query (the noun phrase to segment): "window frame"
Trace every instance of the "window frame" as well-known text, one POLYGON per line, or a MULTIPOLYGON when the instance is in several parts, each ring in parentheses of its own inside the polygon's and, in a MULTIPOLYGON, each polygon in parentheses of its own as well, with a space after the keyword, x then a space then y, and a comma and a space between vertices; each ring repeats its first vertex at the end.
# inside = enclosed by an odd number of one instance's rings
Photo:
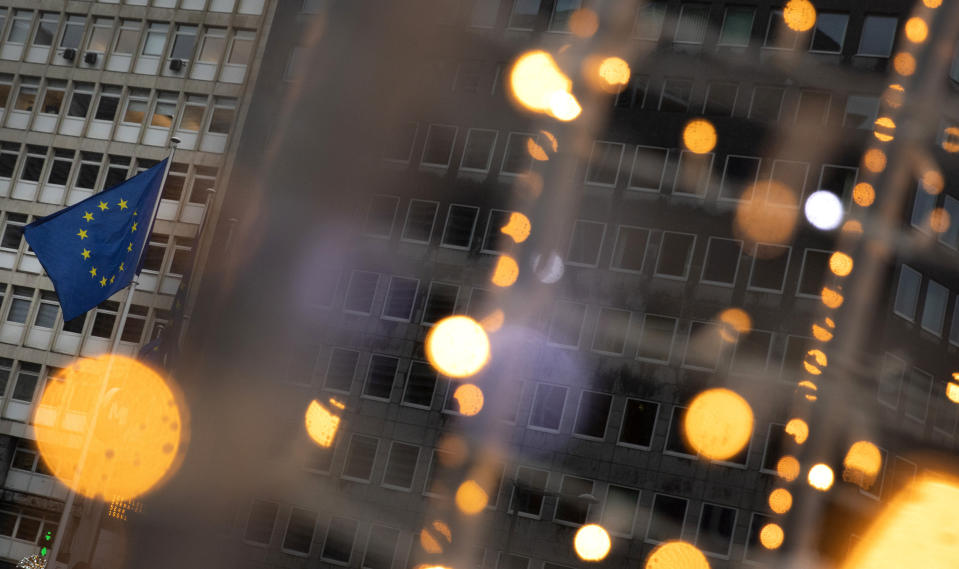
POLYGON ((691 271, 695 253, 698 235, 685 232, 663 230, 661 234, 653 276, 676 281, 683 282, 688 281, 691 271), (661 273, 659 269, 667 234, 690 236, 694 239, 688 249, 687 257, 685 263, 684 272, 682 276, 678 276, 661 273))

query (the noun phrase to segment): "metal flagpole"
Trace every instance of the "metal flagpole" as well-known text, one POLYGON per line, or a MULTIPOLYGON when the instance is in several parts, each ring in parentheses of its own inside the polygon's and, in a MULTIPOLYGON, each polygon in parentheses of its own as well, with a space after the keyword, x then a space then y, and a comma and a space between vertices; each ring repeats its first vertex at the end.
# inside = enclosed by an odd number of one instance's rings
MULTIPOLYGON (((57 531, 47 557, 47 565, 52 569, 56 567, 56 559, 63 542, 76 498, 76 492, 73 487, 69 487, 62 514, 57 527, 57 531)), ((105 376, 101 383, 100 390, 87 432, 77 465, 74 480, 75 484, 82 471, 104 397, 106 393, 107 380, 112 370, 112 359, 108 365, 105 376)), ((177 146, 180 142, 179 138, 171 137, 170 142, 171 148, 160 184, 160 191, 155 202, 148 231, 136 259, 141 259, 143 252, 149 241, 150 236, 161 199, 162 193, 173 159, 177 146)), ((110 353, 116 353, 122 333, 132 302, 134 290, 138 282, 138 276, 134 277, 126 288, 127 292, 121 312, 118 327, 111 345, 110 353)), ((99 535, 99 520, 97 520, 97 529, 94 535, 99 535)))

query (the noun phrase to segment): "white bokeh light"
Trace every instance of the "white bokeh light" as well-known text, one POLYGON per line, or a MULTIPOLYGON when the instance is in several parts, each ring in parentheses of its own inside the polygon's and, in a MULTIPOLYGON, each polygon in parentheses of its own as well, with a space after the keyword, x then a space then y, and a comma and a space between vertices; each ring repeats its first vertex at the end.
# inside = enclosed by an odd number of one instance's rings
POLYGON ((838 227, 842 220, 843 216, 843 210, 842 205, 838 197, 834 194, 824 190, 819 190, 810 195, 806 201, 804 209, 805 216, 810 223, 821 230, 830 230, 838 227))

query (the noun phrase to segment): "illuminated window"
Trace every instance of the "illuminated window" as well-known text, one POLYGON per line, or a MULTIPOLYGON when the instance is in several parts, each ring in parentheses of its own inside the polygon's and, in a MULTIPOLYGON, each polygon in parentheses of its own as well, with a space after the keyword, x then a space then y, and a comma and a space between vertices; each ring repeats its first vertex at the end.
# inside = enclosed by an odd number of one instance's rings
POLYGON ((429 243, 431 238, 438 208, 438 203, 431 201, 412 199, 409 204, 402 236, 402 240, 418 243, 429 243))
POLYGON ((733 285, 736 279, 742 250, 742 241, 713 237, 708 240, 706 253, 701 276, 701 282, 712 284, 733 285))
POLYGON ((843 125, 850 128, 855 128, 868 130, 872 130, 879 111, 879 101, 878 97, 866 95, 848 95, 844 114, 843 125))
POLYGON ((761 471, 773 474, 777 474, 777 465, 784 453, 786 440, 785 427, 783 424, 770 423, 767 430, 767 434, 763 457, 761 465, 761 471))
POLYGON ((797 289, 797 295, 813 298, 820 298, 822 287, 825 281, 826 277, 830 274, 828 268, 828 262, 832 252, 823 250, 805 249, 804 254, 802 268, 797 289))
POLYGON ((431 365, 426 362, 414 361, 411 364, 403 397, 403 403, 413 406, 427 409, 431 407, 437 376, 431 365))
POLYGON ((254 500, 251 509, 244 534, 244 540, 248 542, 264 545, 268 545, 271 541, 272 535, 279 506, 275 503, 261 500, 254 500))
POLYGON ((502 232, 502 228, 507 225, 510 220, 511 212, 505 210, 491 209, 488 217, 485 235, 483 241, 482 251, 491 253, 500 252, 504 252, 508 250, 512 241, 511 237, 502 232))
POLYGON ((331 352, 324 384, 325 388, 348 393, 351 389, 356 367, 358 361, 359 355, 358 351, 339 348, 334 348, 331 352))
POLYGON ((694 44, 702 44, 705 38, 705 33, 708 21, 709 11, 709 6, 704 4, 682 4, 680 14, 674 36, 673 40, 675 43, 694 44))
POLYGON ((642 270, 646 249, 649 239, 649 230, 644 228, 625 226, 619 226, 610 266, 613 270, 618 270, 639 272, 642 270))
POLYGON ((724 558, 729 557, 737 515, 737 509, 710 504, 703 504, 701 512, 695 544, 700 550, 707 554, 711 553, 724 558))
POLYGON ((479 212, 479 208, 471 206, 451 204, 449 208, 441 242, 442 245, 450 248, 463 249, 469 249, 471 245, 479 212))
POLYGON ((668 363, 678 320, 671 317, 645 314, 637 354, 637 359, 649 360, 664 363, 668 363))
POLYGON ((444 125, 431 124, 428 129, 425 143, 422 155, 421 162, 425 165, 444 167, 448 167, 450 164, 454 144, 457 132, 457 127, 444 125))
POLYGON ((586 494, 592 495, 594 483, 590 480, 564 474, 560 489, 560 495, 557 499, 554 520, 576 526, 580 526, 586 523, 591 505, 578 497, 586 494))
POLYGON ((523 30, 533 30, 538 19, 540 8, 541 0, 513 0, 508 26, 510 29, 523 30))
POLYGON ((343 478, 349 479, 361 482, 369 482, 371 477, 375 458, 378 446, 378 441, 376 438, 355 434, 351 438, 349 447, 342 475, 343 478))
POLYGON ((895 37, 898 21, 895 17, 887 16, 867 15, 864 20, 862 32, 857 55, 864 56, 887 57, 891 54, 895 37))
POLYGON ((949 290, 942 285, 930 279, 927 283, 926 291, 921 320, 921 327, 941 338, 944 320, 949 297, 949 290))
POLYGON ((618 439, 618 442, 625 445, 639 447, 645 449, 650 448, 655 429, 656 420, 658 415, 659 405, 653 402, 637 399, 627 398, 618 439))
POLYGON ((640 494, 639 490, 611 484, 608 487, 600 523, 612 535, 628 538, 632 538, 640 494))
POLYGON ((420 450, 418 446, 394 441, 391 446, 382 485, 398 489, 409 490, 412 486, 420 450))
POLYGON ((169 129, 173 124, 178 102, 178 94, 174 92, 159 91, 156 99, 150 121, 150 126, 169 129))
POLYGON ((751 35, 754 19, 755 11, 754 7, 734 6, 725 8, 724 18, 718 41, 718 45, 744 47, 748 46, 751 35))
POLYGON ((618 178, 618 174, 625 146, 625 144, 600 141, 594 141, 586 176, 586 183, 610 186, 614 186, 618 178))
POLYGON ((353 271, 350 280, 344 304, 344 310, 351 312, 368 315, 370 314, 374 297, 379 279, 379 274, 373 272, 361 271, 353 271))
POLYGON ((756 244, 749 282, 749 289, 781 293, 783 289, 791 251, 791 247, 767 244, 756 244))
POLYGON ((928 406, 933 380, 932 375, 913 366, 906 377, 903 391, 904 399, 904 410, 906 417, 910 418, 922 423, 926 421, 928 410, 928 406))
POLYGON ((748 118, 759 121, 770 122, 775 122, 779 120, 783 97, 785 90, 780 87, 762 85, 754 87, 749 111, 748 118))
POLYGON ((560 32, 569 32, 569 22, 572 14, 582 6, 582 0, 556 0, 553 9, 549 25, 549 31, 560 32))
POLYGON ((592 347, 594 351, 618 355, 623 353, 631 316, 629 311, 610 308, 601 308, 599 316, 597 320, 592 347))
POLYGON ((666 2, 662 0, 655 0, 648 2, 642 2, 638 4, 637 15, 633 30, 633 35, 639 39, 650 40, 654 41, 659 39, 661 35, 666 11, 666 2))
POLYGON ((548 335, 548 344, 576 348, 580 344, 581 330, 586 312, 586 305, 577 303, 560 301, 555 304, 548 335))
POLYGON ((710 82, 707 87, 707 91, 704 103, 703 112, 705 116, 731 116, 735 108, 735 104, 738 96, 739 84, 727 82, 710 82))
POLYGON ((686 499, 656 493, 652 504, 646 537, 646 541, 659 542, 681 539, 688 503, 686 499))
POLYGON ((826 123, 828 117, 831 100, 831 94, 828 92, 804 89, 800 91, 800 97, 797 110, 796 119, 797 124, 808 125, 822 125, 826 123))
POLYGON ((695 235, 667 231, 663 233, 655 272, 656 276, 685 280, 688 275, 691 263, 692 255, 696 239, 695 235))
POLYGON ((629 187, 633 189, 653 191, 657 192, 661 190, 666 167, 668 152, 667 148, 637 146, 634 156, 630 176, 629 187))
POLYGON ((512 496, 509 508, 510 512, 516 511, 521 516, 539 518, 541 514, 544 500, 544 493, 547 486, 549 475, 548 471, 522 466, 518 466, 512 496))
POLYGON ((358 522, 350 519, 337 517, 332 517, 329 524, 321 555, 322 559, 335 562, 341 564, 349 564, 358 527, 358 522))
POLYGON ((411 319, 413 308, 416 299, 419 280, 394 276, 391 277, 389 286, 383 309, 382 316, 385 319, 408 321, 411 319))
POLYGON ((592 267, 597 266, 606 228, 604 223, 582 220, 576 220, 573 229, 566 262, 570 265, 592 267))
POLYGON ((543 383, 537 383, 535 395, 532 404, 528 425, 530 427, 555 431, 559 430, 564 409, 568 388, 561 386, 543 383))
POLYGON ((739 335, 731 367, 731 372, 749 375, 760 375, 765 373, 768 365, 769 355, 772 342, 772 333, 756 330, 752 330, 747 333, 739 335))
POLYGON ((674 406, 671 413, 664 450, 664 453, 680 455, 687 458, 696 458, 696 451, 688 446, 682 434, 682 424, 684 420, 687 409, 685 406, 674 406))
POLYGON ((906 369, 906 365, 904 361, 886 352, 883 359, 878 382, 878 401, 892 408, 898 408, 903 379, 906 369))
POLYGON ((698 154, 683 149, 681 153, 673 189, 673 195, 684 195, 700 197, 704 197, 707 191, 712 169, 713 153, 698 154))
POLYGON ((423 324, 433 324, 455 313, 455 307, 459 289, 457 285, 435 282, 431 282, 423 312, 423 316, 422 320, 423 324))
POLYGON ((365 551, 361 566, 364 569, 391 569, 400 530, 372 523, 365 551))
POLYGON ((722 338, 717 324, 704 322, 691 322, 684 360, 684 367, 713 370, 717 367, 722 347, 722 338))
POLYGON ((536 140, 534 135, 525 133, 521 133, 511 132, 508 137, 506 150, 504 154, 501 170, 502 174, 523 174, 529 171, 533 163, 533 159, 528 150, 528 145, 536 140))
POLYGON ((821 53, 840 53, 843 48, 849 18, 849 14, 821 12, 816 15, 816 20, 811 40, 810 51, 821 53))
POLYGON ((585 390, 581 392, 576 418, 573 429, 573 433, 584 436, 599 439, 605 438, 606 428, 612 401, 612 395, 585 390))
POLYGON ((291 511, 282 545, 282 550, 296 554, 308 555, 310 551, 316 524, 317 512, 309 510, 293 507, 291 511))
POLYGON ((399 363, 399 359, 394 357, 377 354, 372 354, 370 361, 369 368, 365 384, 364 383, 363 394, 367 396, 380 399, 389 400, 392 392, 393 383, 399 363))
POLYGON ((460 166, 461 170, 484 172, 488 171, 490 167, 494 148, 498 135, 498 131, 472 128, 467 132, 467 137, 460 166))
POLYGON ((470 16, 470 26, 474 27, 489 28, 495 27, 500 4, 500 0, 476 0, 473 4, 470 16))
POLYGON ((893 310, 895 314, 907 320, 912 321, 915 319, 919 293, 922 278, 920 273, 906 265, 901 265, 901 267, 893 310))
POLYGON ((752 199, 752 194, 742 194, 747 189, 751 188, 757 182, 760 164, 760 159, 756 157, 729 155, 727 157, 719 194, 721 199, 736 200, 743 199, 747 200, 752 199))
POLYGON ((687 113, 689 109, 692 86, 692 80, 674 78, 666 78, 662 89, 658 111, 667 112, 687 113))

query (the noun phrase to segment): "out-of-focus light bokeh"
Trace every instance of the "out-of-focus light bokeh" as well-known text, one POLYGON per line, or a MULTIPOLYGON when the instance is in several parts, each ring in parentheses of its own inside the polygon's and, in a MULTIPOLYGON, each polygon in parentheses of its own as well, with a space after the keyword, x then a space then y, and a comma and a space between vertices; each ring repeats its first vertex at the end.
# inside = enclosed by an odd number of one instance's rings
POLYGON ((953 382, 949 382, 946 387, 946 392, 947 398, 951 401, 955 403, 959 403, 959 384, 953 382))
POLYGON ((782 545, 784 538, 784 533, 782 527, 774 523, 768 523, 760 531, 760 543, 764 548, 772 550, 777 549, 782 545))
POLYGON ((574 549, 581 560, 594 562, 603 560, 609 553, 611 546, 611 540, 609 534, 602 526, 595 524, 588 524, 581 527, 576 533, 574 539, 574 549))
POLYGON ((871 184, 864 182, 860 182, 853 187, 853 199, 856 204, 862 207, 869 207, 874 203, 875 197, 875 190, 871 184))
POLYGON ((608 57, 599 62, 597 73, 605 90, 609 92, 619 92, 629 83, 630 75, 630 68, 627 62, 621 58, 617 57, 608 57))
POLYGON ((831 230, 839 226, 843 217, 843 207, 838 197, 830 191, 821 190, 813 193, 807 198, 804 209, 806 219, 814 226, 822 230, 831 230))
POLYGON ((823 304, 830 308, 835 309, 843 304, 844 298, 839 290, 828 287, 823 287, 821 294, 823 304))
POLYGON ((510 237, 517 243, 522 243, 528 238, 531 232, 531 222, 527 216, 518 212, 512 212, 508 221, 501 229, 502 232, 510 237))
POLYGON ((793 456, 788 455, 783 457, 777 462, 776 469, 777 473, 780 477, 788 482, 792 482, 798 478, 800 474, 801 468, 799 461, 793 456))
POLYGON ((739 308, 728 308, 721 312, 718 319, 723 326, 720 329, 720 335, 724 341, 731 343, 736 342, 739 335, 748 333, 752 327, 752 322, 750 317, 747 312, 739 308))
POLYGON ((516 261, 508 255, 503 254, 499 256, 491 278, 491 282, 498 287, 508 287, 515 283, 519 275, 519 267, 516 261))
POLYGON ((459 412, 466 416, 473 416, 477 414, 482 410, 484 403, 484 396, 482 391, 478 386, 471 384, 464 384, 457 387, 452 396, 459 406, 459 412))
POLYGON ((893 61, 893 68, 899 75, 906 76, 910 76, 916 71, 916 62, 915 58, 912 54, 905 52, 901 52, 894 56, 893 61))
POLYGON ((689 444, 698 453, 712 460, 725 460, 738 454, 748 443, 752 434, 753 422, 753 413, 749 403, 738 394, 725 388, 717 388, 704 391, 697 395, 690 404, 685 415, 684 424, 684 434, 689 444))
POLYGON ((803 419, 797 418, 793 418, 786 423, 785 431, 788 435, 792 436, 796 444, 802 445, 807 439, 809 435, 809 428, 807 423, 803 419))
POLYGON ((822 463, 818 463, 809 470, 807 478, 809 485, 818 490, 823 491, 827 491, 832 487, 834 480, 834 474, 831 468, 827 465, 822 463))
POLYGON ((486 365, 490 357, 490 343, 485 331, 479 323, 467 316, 450 316, 435 324, 426 339, 426 354, 431 364, 440 372, 453 378, 462 378, 474 375, 486 365))
POLYGON ((869 171, 875 173, 879 173, 886 169, 887 159, 886 153, 877 148, 873 148, 866 151, 863 157, 863 166, 869 171))
POLYGON ((830 270, 836 275, 842 277, 848 276, 853 271, 853 261, 850 256, 842 252, 837 251, 830 256, 829 263, 830 270))
POLYGON ((546 113, 562 121, 574 120, 582 110, 578 102, 571 92, 572 82, 560 69, 551 55, 544 51, 536 50, 524 54, 517 59, 510 73, 510 86, 513 97, 522 107, 535 112, 546 113))
POLYGON ((704 154, 710 152, 715 148, 717 141, 717 134, 715 128, 711 122, 705 119, 694 119, 687 123, 684 128, 682 137, 685 147, 690 151, 697 154, 704 154))
POLYGON ((922 43, 928 38, 928 27, 925 21, 919 17, 912 17, 907 20, 904 28, 907 39, 914 43, 922 43))
POLYGON ((485 490, 474 480, 470 479, 463 482, 456 491, 455 498, 456 505, 460 511, 467 515, 474 515, 484 510, 488 504, 489 498, 485 490))
POLYGON ((682 541, 671 541, 659 545, 651 551, 644 565, 644 569, 709 569, 709 564, 704 554, 692 544, 682 541))
POLYGON ((791 509, 793 500, 791 493, 784 488, 777 488, 770 493, 768 501, 770 509, 777 514, 783 514, 787 512, 791 509))
POLYGON ((783 10, 783 19, 787 26, 794 31, 803 32, 810 30, 815 24, 817 16, 815 6, 808 0, 790 0, 786 4, 783 10))
POLYGON ((332 413, 316 400, 313 400, 309 405, 305 415, 305 427, 308 434, 313 441, 320 446, 325 447, 330 447, 334 441, 340 422, 340 418, 332 413))
POLYGON ((874 444, 868 441, 856 441, 849 449, 844 459, 843 480, 857 485, 866 490, 872 487, 876 480, 882 465, 882 460, 880 451, 874 444))

